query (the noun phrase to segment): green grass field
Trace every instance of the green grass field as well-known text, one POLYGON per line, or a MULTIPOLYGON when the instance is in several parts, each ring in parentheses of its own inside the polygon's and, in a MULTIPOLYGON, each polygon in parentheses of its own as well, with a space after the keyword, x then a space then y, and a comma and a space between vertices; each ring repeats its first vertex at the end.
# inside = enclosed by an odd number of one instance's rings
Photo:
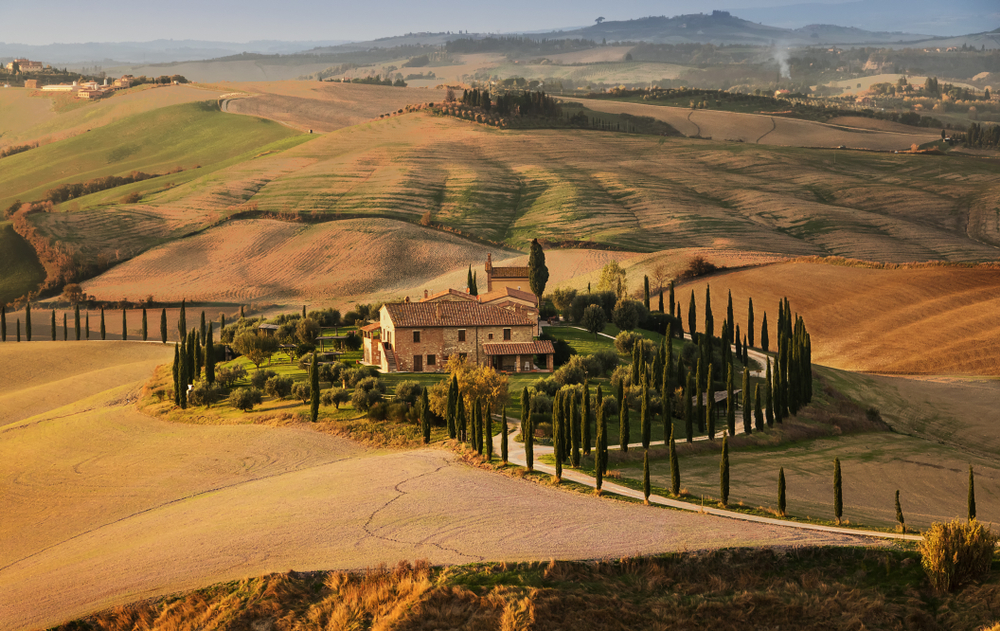
POLYGON ((214 102, 201 102, 166 107, 133 116, 70 139, 54 143, 5 159, 0 179, 0 204, 5 208, 15 199, 39 201, 47 190, 61 184, 80 182, 109 175, 124 175, 136 170, 148 173, 163 173, 177 168, 188 170, 221 162, 276 141, 298 135, 295 131, 271 121, 222 113, 214 102))
POLYGON ((35 289, 45 278, 45 273, 34 251, 29 244, 16 233, 9 222, 0 222, 0 304, 5 304, 35 289))

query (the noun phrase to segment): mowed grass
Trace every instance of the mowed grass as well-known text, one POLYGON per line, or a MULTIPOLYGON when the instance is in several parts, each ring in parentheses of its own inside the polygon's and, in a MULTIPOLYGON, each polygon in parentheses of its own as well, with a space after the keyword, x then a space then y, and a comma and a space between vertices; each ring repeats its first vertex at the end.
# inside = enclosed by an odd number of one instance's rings
POLYGON ((247 117, 230 116, 221 112, 214 101, 169 106, 128 117, 79 136, 47 145, 5 159, 0 181, 0 206, 7 207, 15 198, 26 202, 42 199, 45 191, 61 184, 80 182, 108 175, 123 175, 136 170, 148 173, 162 173, 178 168, 187 170, 223 161, 253 149, 298 134, 276 122, 247 117))
POLYGON ((15 232, 11 224, 7 222, 0 222, 0 304, 4 304, 24 295, 39 285, 45 278, 45 273, 32 247, 15 232))

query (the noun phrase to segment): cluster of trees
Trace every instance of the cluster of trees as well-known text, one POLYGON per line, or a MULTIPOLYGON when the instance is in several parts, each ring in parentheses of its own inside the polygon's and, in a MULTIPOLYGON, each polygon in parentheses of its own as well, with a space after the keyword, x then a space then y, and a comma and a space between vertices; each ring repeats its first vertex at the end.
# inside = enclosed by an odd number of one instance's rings
POLYGON ((146 84, 168 85, 174 83, 185 84, 189 82, 183 75, 163 75, 156 77, 149 77, 142 75, 133 78, 131 82, 131 86, 136 86, 146 84))
POLYGON ((350 83, 373 85, 380 85, 396 87, 406 87, 407 85, 403 78, 401 76, 393 80, 390 76, 386 75, 384 78, 379 74, 368 76, 348 79, 350 83))
MULTIPOLYGON (((181 343, 175 346, 175 354, 172 366, 173 388, 173 399, 175 404, 183 409, 187 408, 190 396, 192 404, 209 406, 217 401, 220 395, 220 388, 216 383, 216 364, 222 351, 214 342, 214 322, 206 321, 205 312, 201 312, 200 326, 188 329, 186 321, 186 303, 182 302, 177 324, 181 343), (198 384, 190 392, 187 386, 198 384)), ((161 321, 161 336, 166 339, 166 322, 164 317, 161 321)), ((232 377, 227 374, 227 381, 232 377)))
POLYGON ((970 125, 963 138, 964 145, 968 147, 975 148, 996 149, 1000 148, 1000 125, 981 125, 977 122, 970 125))
POLYGON ((0 158, 3 158, 30 150, 39 146, 37 142, 20 145, 12 145, 0 149, 0 158))
POLYGON ((513 91, 499 94, 493 97, 488 90, 473 88, 464 92, 461 101, 464 105, 471 107, 480 107, 486 112, 490 112, 495 109, 497 114, 501 116, 542 117, 557 117, 561 114, 561 110, 556 99, 542 92, 526 90, 513 91))
POLYGON ((158 177, 160 174, 151 174, 135 171, 126 176, 109 176, 97 178, 80 183, 65 184, 48 190, 44 195, 43 199, 56 204, 101 191, 158 177))
POLYGON ((465 54, 491 52, 526 54, 536 54, 559 53, 588 49, 597 46, 595 41, 584 39, 536 39, 514 36, 505 37, 469 38, 456 39, 445 43, 445 50, 452 54, 465 54))

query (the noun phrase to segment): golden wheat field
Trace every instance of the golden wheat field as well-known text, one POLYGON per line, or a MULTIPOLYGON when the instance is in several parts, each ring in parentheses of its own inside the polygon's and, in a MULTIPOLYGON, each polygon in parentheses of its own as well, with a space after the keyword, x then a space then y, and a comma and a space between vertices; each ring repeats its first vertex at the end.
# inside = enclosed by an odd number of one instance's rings
POLYGON ((807 147, 837 147, 842 145, 848 148, 886 151, 909 150, 912 144, 923 144, 940 138, 939 133, 908 128, 888 130, 880 129, 878 133, 862 129, 847 129, 821 123, 774 116, 707 110, 696 110, 674 107, 577 98, 566 99, 580 103, 595 111, 646 116, 667 122, 685 135, 756 144, 807 147))
POLYGON ((489 251, 498 263, 518 253, 479 245, 454 235, 403 222, 386 219, 352 219, 319 224, 308 224, 270 220, 239 220, 151 250, 83 284, 87 293, 102 297, 141 296, 143 291, 155 291, 154 299, 168 301, 190 300, 248 304, 252 302, 327 304, 345 305, 357 301, 400 299, 412 287, 424 287, 436 292, 449 287, 433 280, 458 268, 464 270, 470 265, 481 267, 489 251))
POLYGON ((705 299, 705 285, 711 285, 713 311, 718 328, 725 314, 728 292, 732 290, 735 321, 746 331, 748 299, 754 300, 755 330, 758 346, 762 316, 767 312, 770 342, 773 350, 778 300, 788 296, 793 311, 803 316, 811 335, 814 363, 854 371, 914 374, 996 375, 1000 370, 1000 270, 941 266, 893 269, 878 269, 809 262, 791 262, 720 274, 680 286, 677 293, 685 318, 692 290, 701 315, 705 299))
MULTIPOLYGON (((314 431, 307 423, 279 426, 177 424, 143 415, 131 405, 142 384, 123 374, 121 384, 96 395, 81 391, 79 401, 0 428, 0 493, 5 499, 5 517, 0 523, 0 612, 0 630, 45 627, 107 607, 221 581, 286 569, 363 568, 416 556, 436 564, 491 560, 616 557, 669 550, 692 550, 766 543, 774 546, 856 543, 856 539, 655 509, 579 495, 466 466, 452 452, 433 448, 414 451, 373 451, 345 439, 314 431)), ((57 388, 65 372, 56 366, 25 384, 57 388)), ((0 345, 2 365, 28 360, 24 345, 0 345)), ((65 360, 73 365, 95 345, 63 344, 65 360)), ((133 343, 116 343, 120 363, 131 360, 133 343)))

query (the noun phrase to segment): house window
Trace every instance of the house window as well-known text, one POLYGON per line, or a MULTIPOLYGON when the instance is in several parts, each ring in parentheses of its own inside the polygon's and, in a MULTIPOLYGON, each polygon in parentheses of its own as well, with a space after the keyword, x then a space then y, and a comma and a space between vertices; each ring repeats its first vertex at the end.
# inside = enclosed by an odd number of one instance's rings
POLYGON ((489 333, 488 336, 488 340, 493 340, 494 336, 493 333, 489 333))
POLYGON ((511 329, 507 328, 506 327, 503 331, 504 341, 510 341, 511 339, 511 329))
POLYGON ((431 355, 427 355, 427 360, 426 362, 427 366, 435 366, 436 364, 436 356, 432 354, 431 355))
POLYGON ((463 330, 458 330, 458 341, 461 342, 465 342, 466 340, 466 330, 462 329, 463 330))
POLYGON ((413 334, 413 342, 416 343, 420 343, 420 331, 414 331, 413 334))

